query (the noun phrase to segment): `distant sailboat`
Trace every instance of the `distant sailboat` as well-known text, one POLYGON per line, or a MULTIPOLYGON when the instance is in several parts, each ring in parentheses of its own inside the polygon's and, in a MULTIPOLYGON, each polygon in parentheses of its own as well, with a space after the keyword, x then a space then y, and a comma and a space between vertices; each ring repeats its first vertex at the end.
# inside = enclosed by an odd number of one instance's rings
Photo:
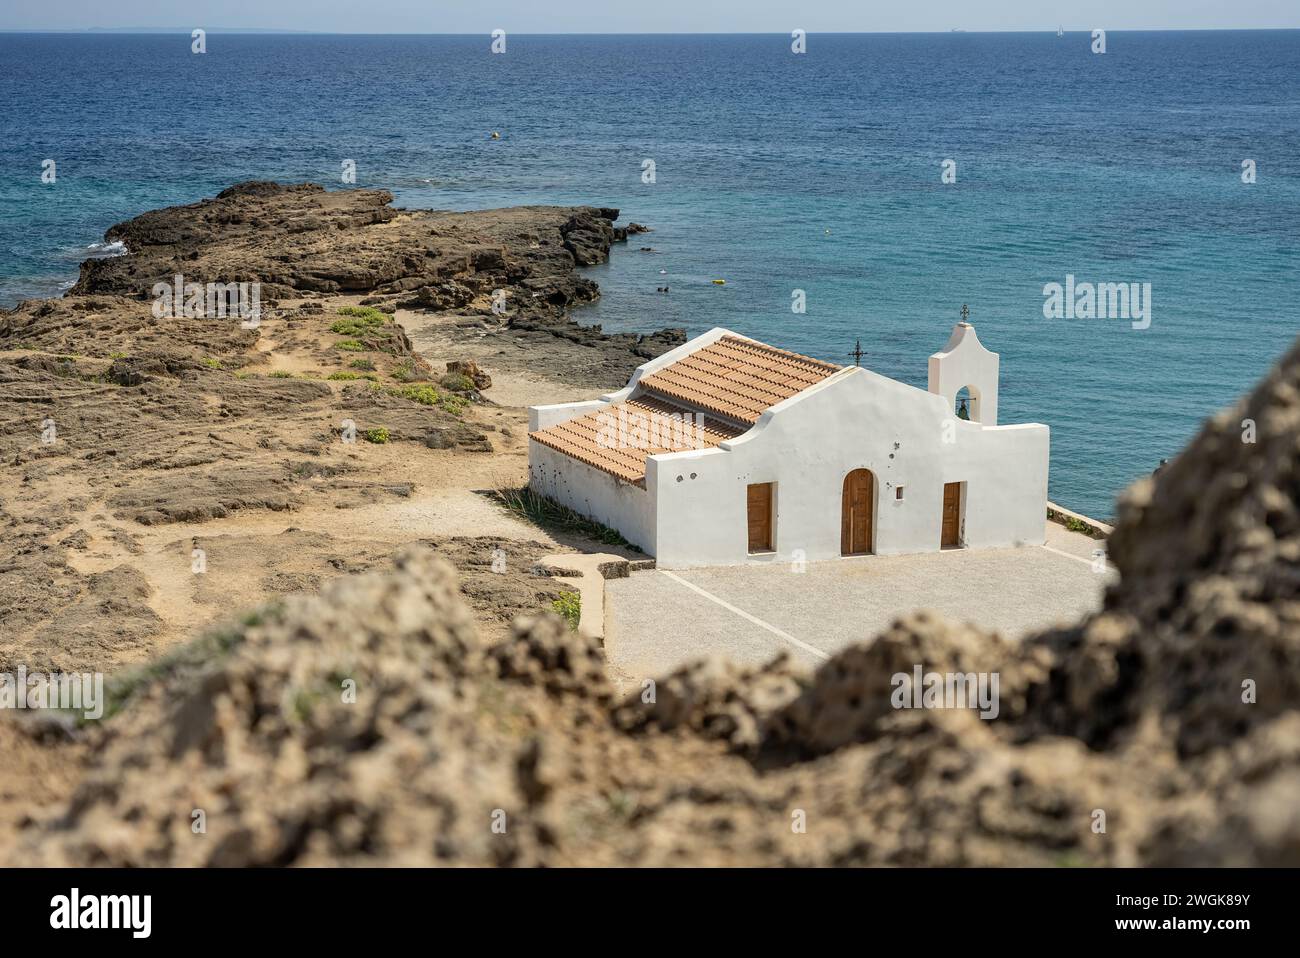
POLYGON ((1060 38, 1064 36, 1063 28, 1059 24, 1058 26, 1057 37, 1060 38))

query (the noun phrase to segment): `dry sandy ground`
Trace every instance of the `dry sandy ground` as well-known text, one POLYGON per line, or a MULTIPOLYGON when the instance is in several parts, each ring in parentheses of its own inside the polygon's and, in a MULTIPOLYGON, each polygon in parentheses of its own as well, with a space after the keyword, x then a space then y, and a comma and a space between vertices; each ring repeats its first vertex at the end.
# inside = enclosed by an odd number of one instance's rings
MULTIPOLYGON (((74 503, 82 507, 46 543, 53 546, 75 534, 79 546, 68 553, 68 566, 82 575, 108 574, 126 564, 140 572, 147 606, 159 619, 150 643, 121 651, 111 659, 116 666, 150 657, 226 615, 232 605, 253 605, 279 592, 314 587, 330 569, 320 567, 312 536, 328 538, 334 551, 356 556, 386 556, 399 545, 423 538, 470 537, 541 543, 560 552, 566 548, 537 527, 515 519, 483 493, 523 485, 527 478, 527 402, 567 401, 592 392, 486 364, 494 379, 485 402, 466 412, 466 420, 487 431, 492 451, 434 450, 412 443, 329 442, 316 458, 319 473, 290 510, 236 509, 224 515, 148 525, 115 516, 108 497, 87 496, 82 474, 74 470, 46 479, 34 499, 41 504, 74 503), (321 477, 333 469, 345 470, 353 497, 321 477), (197 547, 206 552, 206 573, 192 572, 192 551, 197 547), (386 489, 400 489, 402 494, 382 494, 386 489)), ((297 377, 314 376, 339 397, 350 383, 325 381, 315 345, 278 346, 281 321, 272 317, 263 323, 259 350, 265 360, 258 377, 285 370, 297 377)), ((416 336, 420 353, 436 371, 469 353, 436 336, 438 317, 420 317, 425 334, 416 336)), ((274 458, 252 447, 229 464, 231 470, 254 468, 274 458)), ((357 302, 357 297, 324 300, 326 316, 357 302)), ((167 475, 168 468, 141 471, 133 480, 142 483, 167 475)), ((0 358, 30 358, 32 353, 8 352, 0 358)))
MULTIPOLYGON (((389 562, 397 548, 417 541, 433 548, 460 570, 462 591, 484 636, 503 636, 516 616, 547 608, 562 590, 537 560, 583 543, 556 539, 498 506, 490 493, 526 482, 526 404, 570 399, 623 383, 628 370, 681 337, 602 337, 568 319, 569 309, 599 295, 574 266, 601 262, 626 231, 612 227, 617 210, 536 206, 468 214, 394 211, 387 192, 248 183, 191 206, 152 211, 110 230, 131 252, 113 260, 87 261, 71 294, 0 313, 0 671, 105 672, 111 678, 152 662, 241 612, 389 562), (258 278, 264 303, 260 325, 247 329, 234 318, 156 317, 150 303, 153 281, 179 273, 192 283, 258 278), (446 379, 447 362, 481 358, 493 385, 446 379), (366 302, 371 313, 354 331, 340 331, 344 310, 366 302), (494 290, 509 293, 507 316, 492 311, 494 290), (492 565, 505 552, 505 571, 492 565)), ((66 794, 70 763, 57 755, 83 747, 50 731, 39 748, 9 725, 32 715, 0 714, 0 743, 9 773, 0 792, 0 827, 66 794)))
MULTIPOLYGON (((527 481, 527 403, 569 401, 592 392, 492 364, 481 350, 494 385, 483 393, 487 400, 462 414, 490 437, 491 452, 428 448, 418 443, 328 442, 313 460, 319 471, 289 509, 235 508, 223 515, 147 525, 113 513, 112 494, 89 494, 84 474, 76 468, 18 483, 22 494, 5 496, 8 512, 30 511, 58 518, 51 533, 40 538, 40 548, 65 550, 68 579, 126 581, 135 601, 126 606, 116 584, 91 597, 100 613, 60 624, 40 615, 26 628, 11 628, 22 616, 12 616, 3 658, 36 669, 43 658, 66 669, 105 669, 110 675, 159 656, 242 610, 383 562, 404 543, 435 540, 458 567, 490 565, 495 548, 503 548, 513 575, 477 579, 488 585, 471 598, 484 635, 504 634, 513 615, 545 607, 555 590, 545 579, 532 586, 526 578, 533 563, 543 555, 573 550, 572 541, 558 542, 538 526, 515 518, 483 493, 522 485, 527 481), (335 468, 347 473, 346 489, 324 477, 335 468), (115 624, 122 613, 145 626, 132 631, 115 624), (203 550, 206 572, 193 571, 195 549, 203 550), (51 629, 80 630, 74 635, 51 635, 51 629)), ((62 799, 77 779, 82 745, 74 741, 35 744, 27 735, 15 735, 0 715, 0 747, 7 768, 0 789, 0 834, 49 802, 62 799)), ((258 378, 278 370, 324 383, 337 398, 349 384, 320 379, 331 370, 318 358, 328 333, 312 341, 300 333, 288 336, 283 318, 269 317, 260 329, 258 378)), ((425 331, 415 336, 421 356, 437 371, 450 360, 477 356, 437 333, 440 317, 405 313, 400 320, 425 331)), ((283 454, 248 443, 224 461, 232 472, 261 468, 283 454)), ((166 479, 170 468, 140 469, 131 480, 142 484, 166 479)), ((331 317, 358 297, 313 300, 331 317)), ((27 350, 0 352, 0 360, 32 360, 43 352, 27 350)), ((271 431, 299 432, 298 441, 308 434, 283 421, 271 431)), ((282 312, 293 312, 301 303, 283 302, 282 312)))

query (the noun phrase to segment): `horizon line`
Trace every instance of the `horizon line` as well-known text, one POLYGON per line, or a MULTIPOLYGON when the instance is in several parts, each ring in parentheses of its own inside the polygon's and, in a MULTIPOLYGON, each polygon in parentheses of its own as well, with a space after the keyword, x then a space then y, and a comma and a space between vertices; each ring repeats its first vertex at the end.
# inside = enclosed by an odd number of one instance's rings
MULTIPOLYGON (((1067 29, 1061 26, 1057 28, 978 29, 960 28, 949 29, 860 31, 854 30, 806 30, 807 35, 838 36, 934 35, 969 34, 1022 34, 1055 33, 1058 28, 1067 33, 1090 33, 1094 29, 1105 29, 1108 33, 1173 32, 1300 32, 1300 26, 1202 27, 1074 27, 1067 29)), ((290 28, 221 26, 217 27, 200 27, 207 33, 235 33, 247 35, 350 36, 471 37, 490 36, 492 30, 469 32, 360 31, 316 30, 290 28)), ((556 32, 508 31, 515 36, 788 36, 790 31, 754 30, 750 31, 575 31, 556 32)), ((195 27, 133 27, 25 28, 0 27, 0 34, 60 34, 83 35, 108 33, 124 35, 145 35, 158 34, 190 36, 195 27)))

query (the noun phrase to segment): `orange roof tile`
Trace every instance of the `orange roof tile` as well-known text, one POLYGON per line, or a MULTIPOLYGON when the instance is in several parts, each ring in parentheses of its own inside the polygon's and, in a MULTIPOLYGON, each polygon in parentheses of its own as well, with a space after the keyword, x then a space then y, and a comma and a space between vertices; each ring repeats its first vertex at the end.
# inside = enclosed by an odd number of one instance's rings
POLYGON ((837 365, 759 343, 725 335, 717 341, 642 379, 641 385, 652 392, 742 423, 754 424, 765 410, 832 375, 841 368, 837 365))
POLYGON ((644 485, 647 456, 661 453, 713 447, 740 434, 746 430, 662 400, 645 396, 603 408, 545 429, 529 433, 529 438, 627 482, 644 485), (701 416, 698 430, 695 415, 701 416))

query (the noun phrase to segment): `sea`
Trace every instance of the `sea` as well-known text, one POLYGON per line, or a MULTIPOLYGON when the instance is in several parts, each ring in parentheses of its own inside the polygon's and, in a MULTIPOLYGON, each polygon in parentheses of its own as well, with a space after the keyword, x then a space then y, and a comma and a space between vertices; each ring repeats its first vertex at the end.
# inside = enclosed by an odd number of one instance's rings
POLYGON ((790 35, 508 35, 499 54, 485 36, 205 35, 206 52, 194 53, 191 34, 0 34, 0 306, 67 290, 84 258, 121 252, 102 243, 106 228, 149 209, 204 199, 241 180, 313 181, 334 189, 387 188, 407 208, 466 209, 522 204, 587 204, 620 208, 623 219, 652 227, 589 272, 604 296, 576 318, 612 331, 723 327, 816 357, 861 365, 919 387, 964 307, 985 346, 1001 354, 1000 422, 1044 422, 1052 428, 1051 498, 1102 520, 1114 515, 1116 494, 1178 453, 1206 418, 1250 389, 1298 336, 1300 315, 1300 31, 1107 32, 1102 53, 1093 33, 1044 27, 1041 33, 807 34, 802 53, 790 35), (1149 290, 1146 318, 1049 315, 1047 289, 1070 282, 1149 290), (343 182, 347 160, 355 164, 355 184, 343 182))

